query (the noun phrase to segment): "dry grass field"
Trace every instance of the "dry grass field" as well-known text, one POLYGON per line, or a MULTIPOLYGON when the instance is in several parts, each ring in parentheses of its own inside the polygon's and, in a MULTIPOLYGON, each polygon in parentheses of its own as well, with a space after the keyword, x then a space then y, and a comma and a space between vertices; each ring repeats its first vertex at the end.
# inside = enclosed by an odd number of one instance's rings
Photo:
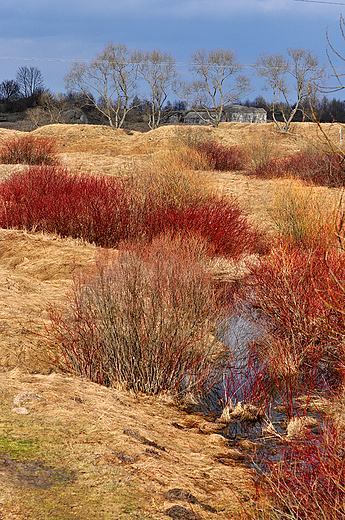
MULTIPOLYGON (((244 464, 246 454, 228 446, 213 424, 202 417, 171 406, 169 399, 138 396, 100 386, 55 370, 52 346, 47 339, 45 327, 48 322, 47 304, 63 304, 73 279, 80 271, 91 270, 101 252, 99 247, 77 240, 39 233, 1 229, 0 234, 0 407, 0 519, 59 520, 115 519, 162 520, 168 517, 186 519, 202 518, 207 519, 256 518, 250 514, 255 493, 251 474, 244 464), (195 500, 188 495, 176 489, 191 493, 195 500)), ((280 134, 271 123, 264 125, 223 123, 217 128, 188 128, 168 126, 144 133, 116 130, 103 126, 73 125, 50 125, 33 131, 32 136, 54 138, 62 165, 79 171, 110 176, 120 176, 162 157, 182 140, 206 137, 227 144, 244 146, 253 165, 264 157, 309 149, 313 143, 319 146, 319 136, 313 123, 294 123, 289 134, 280 134)), ((225 195, 234 195, 252 220, 274 234, 274 213, 279 196, 297 180, 262 180, 249 177, 241 172, 224 172, 208 171, 206 175, 210 183, 225 195)), ((332 207, 339 195, 338 189, 313 188, 321 208, 332 207)), ((0 165, 0 180, 26 167, 20 165, 0 165)), ((0 144, 10 138, 21 136, 20 132, 0 129, 0 144)), ((335 141, 339 138, 337 126, 322 125, 335 141)))

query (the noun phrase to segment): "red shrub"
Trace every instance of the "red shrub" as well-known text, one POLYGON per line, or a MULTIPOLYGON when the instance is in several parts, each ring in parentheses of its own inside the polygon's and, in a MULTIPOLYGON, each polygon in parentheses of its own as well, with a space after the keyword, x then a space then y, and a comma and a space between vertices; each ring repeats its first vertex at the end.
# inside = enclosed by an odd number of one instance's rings
POLYGON ((261 258, 258 264, 251 268, 250 285, 239 289, 238 297, 242 311, 250 318, 264 324, 264 332, 261 337, 249 344, 247 355, 255 377, 255 370, 260 381, 252 384, 253 389, 264 380, 266 387, 266 392, 279 397, 289 417, 294 414, 295 398, 310 395, 315 391, 336 391, 341 385, 345 376, 345 350, 341 340, 345 327, 345 295, 333 277, 334 274, 342 285, 345 279, 345 265, 341 254, 335 252, 328 258, 333 276, 326 265, 322 248, 308 251, 290 245, 276 249, 266 257, 261 258))
POLYGON ((128 231, 128 225, 130 208, 125 185, 120 179, 115 178, 111 179, 82 176, 68 173, 66 169, 46 166, 36 167, 30 168, 22 173, 14 174, 0 184, 0 226, 7 228, 21 228, 56 233, 63 237, 83 238, 88 241, 105 246, 112 246, 120 239, 126 238, 128 231))
POLYGON ((178 204, 172 201, 157 201, 152 198, 150 202, 146 201, 146 209, 143 226, 149 238, 156 235, 165 230, 169 230, 181 233, 197 234, 208 240, 215 254, 229 256, 233 258, 238 258, 243 255, 257 252, 261 253, 267 252, 268 247, 265 243, 265 235, 249 223, 236 201, 213 196, 204 197, 199 200, 189 201, 182 201, 178 204))
POLYGON ((35 166, 22 173, 14 174, 0 184, 0 226, 39 230, 56 233, 62 236, 78 237, 105 247, 114 247, 123 239, 140 239, 150 241, 155 236, 165 231, 190 234, 195 233, 205 238, 216 253, 236 257, 245 254, 265 250, 264 236, 249 223, 236 202, 213 196, 182 200, 175 200, 173 194, 166 193, 161 198, 152 190, 143 197, 137 184, 131 179, 110 178, 71 174, 62 168, 42 166, 35 166))
POLYGON ((274 510, 279 514, 279 518, 294 518, 302 520, 318 520, 322 518, 329 520, 343 520, 345 516, 345 489, 344 485, 345 479, 345 438, 344 433, 335 422, 330 421, 322 426, 316 435, 312 435, 295 444, 284 446, 280 451, 279 462, 268 462, 263 479, 265 483, 264 488, 270 498, 274 510))
POLYGON ((247 158, 246 153, 237 146, 225 146, 215 141, 204 141, 196 144, 196 149, 202 154, 206 156, 212 169, 223 171, 230 171, 243 170, 246 168, 247 158))
POLYGON ((270 178, 291 177, 297 178, 316 185, 339 186, 344 185, 345 181, 345 173, 342 164, 343 158, 316 151, 314 152, 300 152, 287 156, 279 158, 273 158, 266 161, 265 164, 248 173, 256 177, 270 179, 270 178))
POLYGON ((52 139, 42 138, 36 138, 30 135, 19 138, 10 140, 4 143, 0 149, 0 163, 9 164, 14 164, 19 163, 24 164, 35 165, 39 164, 54 165, 58 163, 58 159, 56 153, 56 148, 55 143, 52 139))

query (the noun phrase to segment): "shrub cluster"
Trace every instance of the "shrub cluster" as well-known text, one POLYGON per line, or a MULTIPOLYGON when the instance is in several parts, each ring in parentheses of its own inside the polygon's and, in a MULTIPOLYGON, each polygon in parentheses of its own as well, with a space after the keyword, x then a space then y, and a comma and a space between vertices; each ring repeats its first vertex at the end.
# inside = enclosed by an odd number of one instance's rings
POLYGON ((7 164, 18 164, 38 165, 42 164, 49 165, 56 165, 58 162, 56 151, 56 146, 54 140, 43 138, 37 138, 30 135, 10 140, 5 142, 0 149, 0 163, 7 164))
MULTIPOLYGON (((262 258, 254 265, 248 266, 250 273, 246 283, 239 287, 234 295, 240 309, 254 328, 257 323, 257 338, 252 339, 239 356, 235 369, 228 369, 227 376, 226 394, 231 398, 256 404, 270 421, 273 406, 283 408, 289 424, 308 424, 309 403, 316 397, 339 403, 340 413, 333 411, 338 408, 333 404, 330 412, 315 404, 318 417, 317 431, 302 427, 294 437, 281 436, 278 450, 273 458, 260 458, 261 477, 259 481, 269 502, 262 518, 316 520, 323 518, 338 520, 344 518, 345 487, 344 416, 345 350, 343 341, 345 328, 345 275, 344 252, 333 243, 320 243, 311 247, 289 242, 275 247, 270 254, 262 258)), ((271 435, 280 436, 271 423, 271 435)))
MULTIPOLYGON (((318 392, 329 393, 336 392, 345 381, 345 349, 340 339, 345 327, 345 319, 342 310, 345 306, 345 295, 336 280, 340 280, 341 285, 345 279, 345 267, 342 254, 334 253, 330 255, 326 265, 323 248, 308 250, 290 244, 277 247, 267 256, 260 259, 256 265, 251 267, 250 285, 241 288, 237 296, 241 302, 242 311, 252 319, 261 318, 265 325, 265 332, 261 338, 250 343, 247 363, 250 363, 252 376, 256 373, 261 385, 264 380, 264 398, 268 400, 270 395, 279 396, 289 418, 295 413, 296 398, 318 392)), ((254 383, 251 390, 257 390, 254 383)))
POLYGON ((334 520, 344 520, 345 490, 344 486, 345 478, 345 455, 344 451, 345 441, 344 430, 340 429, 337 421, 329 420, 314 434, 310 433, 302 442, 293 443, 280 449, 279 462, 273 461, 268 461, 264 479, 264 489, 272 501, 272 510, 269 515, 270 519, 281 519, 317 520, 321 519, 334 520))
POLYGON ((98 271, 93 279, 76 282, 68 311, 62 315, 51 309, 52 336, 61 350, 65 368, 98 383, 109 385, 119 384, 134 391, 155 394, 165 391, 180 394, 189 391, 197 392, 209 385, 220 372, 219 367, 225 357, 226 349, 215 342, 211 333, 215 326, 217 315, 217 300, 210 274, 205 271, 204 262, 207 244, 199 239, 179 236, 161 235, 143 249, 142 244, 125 244, 120 247, 118 259, 109 262, 105 257, 99 262, 98 271))
POLYGON ((197 151, 206 157, 208 161, 210 169, 222 171, 236 171, 245 169, 248 161, 247 155, 244 150, 236 146, 226 146, 216 141, 202 141, 195 144, 197 151))
POLYGON ((262 165, 247 173, 256 177, 267 179, 288 177, 301 179, 306 182, 317 185, 334 186, 343 186, 345 182, 345 176, 343 162, 343 157, 331 154, 327 154, 317 151, 312 152, 299 152, 283 157, 277 157, 269 159, 262 165))
POLYGON ((167 191, 162 190, 162 184, 155 188, 154 178, 152 183, 142 186, 140 177, 127 179, 73 174, 60 167, 34 166, 23 172, 14 174, 0 183, 0 226, 6 228, 21 228, 56 233, 63 237, 68 236, 80 238, 103 247, 116 247, 120 241, 128 239, 150 241, 156 236, 166 231, 178 233, 197 234, 206 239, 213 253, 237 258, 245 254, 261 251, 265 248, 262 234, 250 224, 236 201, 216 196, 194 193, 186 186, 176 186, 171 182, 166 185, 167 191))

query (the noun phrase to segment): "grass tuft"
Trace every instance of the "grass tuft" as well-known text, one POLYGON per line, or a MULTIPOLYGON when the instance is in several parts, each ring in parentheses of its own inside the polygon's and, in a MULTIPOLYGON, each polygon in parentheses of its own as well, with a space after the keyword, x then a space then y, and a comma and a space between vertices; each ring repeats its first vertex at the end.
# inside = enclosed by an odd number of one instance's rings
POLYGON ((269 217, 273 221, 275 229, 284 240, 293 243, 294 245, 306 248, 315 246, 323 243, 325 247, 332 236, 332 226, 334 223, 334 209, 327 196, 324 192, 320 192, 320 188, 293 181, 283 185, 280 184, 274 188, 272 205, 268 211, 269 217))

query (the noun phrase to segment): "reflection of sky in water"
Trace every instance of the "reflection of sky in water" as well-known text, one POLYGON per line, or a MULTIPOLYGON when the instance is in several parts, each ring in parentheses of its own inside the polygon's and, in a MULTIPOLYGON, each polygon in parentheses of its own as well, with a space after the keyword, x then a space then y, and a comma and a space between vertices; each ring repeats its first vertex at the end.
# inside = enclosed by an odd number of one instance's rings
POLYGON ((259 339, 263 336, 265 330, 263 321, 253 314, 253 319, 239 314, 226 319, 222 325, 220 339, 222 343, 229 347, 230 361, 229 369, 223 373, 224 400, 226 405, 231 400, 233 404, 245 401, 250 392, 250 388, 258 376, 258 368, 254 366, 248 348, 249 343, 259 339))
MULTIPOLYGON (((242 315, 238 314, 227 318, 219 324, 217 338, 229 348, 229 367, 223 371, 223 381, 214 386, 208 396, 208 412, 216 413, 219 417, 225 405, 231 401, 234 406, 238 402, 255 404, 255 399, 253 399, 260 375, 264 376, 265 368, 264 363, 259 363, 250 358, 249 344, 254 341, 259 340, 265 335, 266 329, 264 320, 253 311, 252 317, 248 314, 242 315)), ((256 442, 256 449, 248 463, 258 471, 266 471, 265 464, 263 466, 261 461, 280 461, 282 456, 282 447, 277 438, 264 431, 268 422, 244 422, 240 420, 234 420, 224 429, 223 434, 227 437, 230 444, 236 447, 241 439, 247 439, 256 442)), ((266 398, 268 402, 264 405, 266 416, 278 435, 286 436, 287 415, 283 405, 284 399, 279 394, 275 393, 266 398)), ((298 399, 293 399, 293 407, 297 416, 305 414, 301 409, 298 399)), ((312 414, 321 425, 322 419, 318 413, 312 414)), ((317 427, 312 435, 317 435, 318 429, 317 427)))
POLYGON ((228 368, 224 370, 221 378, 222 382, 215 384, 208 394, 203 396, 203 403, 201 410, 206 411, 220 415, 225 405, 231 399, 235 405, 239 401, 245 401, 245 394, 248 393, 248 385, 250 385, 250 380, 257 376, 257 373, 252 370, 248 365, 248 344, 253 341, 258 339, 264 335, 264 326, 261 320, 253 312, 253 318, 237 314, 225 318, 218 322, 217 339, 229 348, 229 361, 228 368))
POLYGON ((220 332, 221 336, 220 339, 224 344, 228 346, 235 357, 239 354, 243 355, 249 342, 259 339, 264 334, 264 325, 263 321, 253 314, 253 319, 239 314, 237 314, 229 318, 228 318, 222 323, 220 332))

